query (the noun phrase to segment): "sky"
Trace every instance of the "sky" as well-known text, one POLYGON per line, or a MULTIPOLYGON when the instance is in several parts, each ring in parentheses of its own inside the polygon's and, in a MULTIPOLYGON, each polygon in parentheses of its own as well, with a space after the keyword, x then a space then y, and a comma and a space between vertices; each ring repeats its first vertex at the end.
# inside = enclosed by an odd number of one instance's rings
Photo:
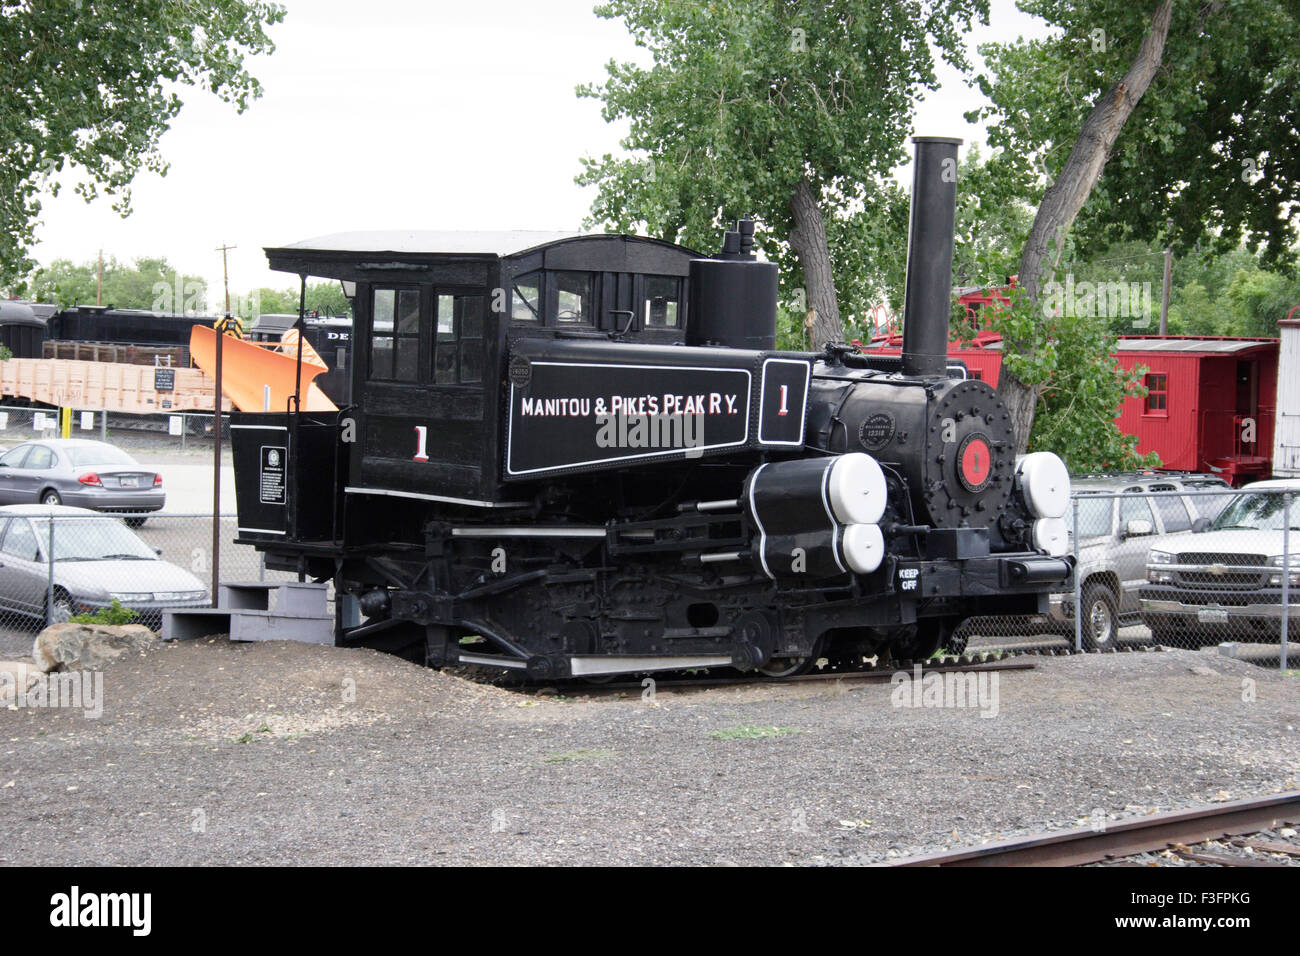
MULTIPOLYGON (((598 101, 575 96, 576 85, 602 80, 607 60, 643 59, 620 21, 601 20, 592 11, 596 0, 287 0, 288 16, 271 31, 277 51, 247 61, 266 91, 243 115, 205 90, 183 89, 185 106, 160 143, 170 169, 166 177, 144 172, 134 180, 132 214, 123 220, 103 198, 87 205, 66 183, 58 198, 46 198, 33 255, 42 264, 58 258, 92 262, 100 251, 121 260, 160 255, 186 273, 207 278, 210 308, 221 308, 222 244, 236 247, 228 253, 232 296, 260 287, 295 288, 297 278, 268 270, 262 249, 329 233, 370 229, 512 229, 577 230, 589 209, 595 188, 575 185, 580 156, 617 153, 624 126, 604 123, 598 101)), ((984 99, 945 64, 939 63, 940 89, 919 104, 914 132, 984 142, 983 132, 962 118, 984 99)), ((971 31, 970 49, 990 40, 1043 35, 1043 23, 1018 11, 1011 0, 993 0, 989 26, 971 31)))

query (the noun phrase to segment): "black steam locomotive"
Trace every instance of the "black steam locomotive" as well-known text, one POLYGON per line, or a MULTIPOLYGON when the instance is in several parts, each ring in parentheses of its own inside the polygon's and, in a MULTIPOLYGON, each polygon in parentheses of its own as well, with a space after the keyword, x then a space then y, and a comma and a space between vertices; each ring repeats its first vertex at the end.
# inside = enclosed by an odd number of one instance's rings
POLYGON ((336 642, 385 649, 437 666, 469 662, 548 678, 723 666, 789 676, 824 656, 852 658, 888 651, 898 658, 927 658, 970 615, 1037 613, 1071 575, 1064 522, 1070 480, 1058 458, 1034 454, 1017 463, 1008 413, 995 392, 981 382, 950 379, 946 372, 957 140, 918 138, 907 273, 905 343, 901 364, 836 344, 817 354, 775 351, 777 269, 752 256, 752 224, 741 220, 711 259, 663 241, 621 235, 371 234, 330 237, 266 251, 273 269, 341 280, 355 305, 352 405, 330 414, 286 410, 233 416, 240 541, 264 551, 268 566, 336 584, 336 642))

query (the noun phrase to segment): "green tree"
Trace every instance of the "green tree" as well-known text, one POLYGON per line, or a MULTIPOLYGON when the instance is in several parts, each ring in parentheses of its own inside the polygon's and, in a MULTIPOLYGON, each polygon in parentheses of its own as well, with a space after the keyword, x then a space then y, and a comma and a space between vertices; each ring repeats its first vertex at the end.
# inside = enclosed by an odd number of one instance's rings
POLYGON ((610 62, 604 84, 578 87, 579 96, 601 99, 606 121, 628 120, 632 129, 622 143, 631 156, 586 158, 577 182, 597 187, 591 221, 619 231, 639 229, 704 250, 715 249, 726 220, 749 215, 761 220, 760 249, 782 267, 783 292, 793 312, 807 311, 813 318, 812 346, 845 337, 842 312, 864 314, 886 291, 872 252, 886 251, 886 270, 903 252, 894 244, 881 251, 878 236, 897 234, 890 225, 905 220, 906 208, 888 174, 903 161, 916 97, 936 86, 932 46, 948 63, 966 69, 962 38, 976 16, 987 22, 987 0, 917 0, 902 7, 859 0, 716 0, 708 3, 671 0, 613 0, 596 8, 599 17, 623 19, 637 44, 650 54, 652 66, 610 62))
POLYGON ((159 140, 181 108, 180 87, 202 85, 242 112, 262 89, 244 67, 244 57, 275 49, 265 29, 285 18, 285 7, 259 0, 207 0, 201 4, 176 0, 45 0, 38 2, 0 4, 0 138, 6 155, 0 170, 0 280, 29 272, 31 264, 26 258, 45 194, 56 195, 64 172, 75 168, 83 172, 75 190, 89 201, 102 192, 115 197, 115 208, 124 215, 130 210, 130 183, 141 168, 164 174, 168 168, 159 151, 159 140))
MULTIPOLYGON (((111 257, 104 261, 101 304, 119 308, 178 313, 182 312, 199 313, 206 311, 206 282, 202 277, 184 274, 170 266, 165 258, 142 257, 126 265, 111 257)), ((55 260, 50 265, 38 268, 19 289, 36 301, 56 303, 62 308, 78 305, 95 305, 98 266, 95 262, 75 264, 68 260, 55 260)))
MULTIPOLYGON (((298 289, 274 289, 264 286, 239 299, 244 306, 241 316, 246 322, 256 318, 260 314, 298 314, 300 298, 298 289)), ((351 316, 351 305, 337 281, 309 283, 306 288, 305 304, 308 312, 315 312, 323 316, 351 316)))
MULTIPOLYGON (((1137 5, 1116 0, 1020 0, 1021 9, 1042 17, 1054 29, 1046 39, 982 46, 989 73, 978 80, 992 105, 967 118, 987 120, 991 144, 1001 150, 1018 185, 1042 196, 1018 272, 1031 299, 1062 263, 1072 227, 1089 247, 1130 239, 1161 246, 1171 241, 1182 255, 1204 240, 1221 252, 1233 250, 1244 239, 1251 248, 1263 245, 1268 263, 1286 263, 1294 257, 1295 219, 1285 212, 1300 200, 1300 145, 1293 136, 1300 114, 1300 70, 1293 52, 1300 12, 1293 0, 1246 0, 1185 3, 1157 0, 1137 5)), ((1034 414, 1033 391, 1013 375, 1003 378, 1002 389, 1016 421, 1018 440, 1025 443, 1034 414)), ((1014 351, 1029 344, 1011 341, 1014 351)))
MULTIPOLYGON (((1033 217, 1033 209, 1004 173, 1000 156, 984 157, 977 146, 972 146, 960 160, 955 221, 954 252, 954 285, 960 287, 976 286, 983 287, 1005 285, 1008 276, 1014 274, 1033 217)), ((907 237, 905 221, 898 242, 905 247, 907 237)), ((902 289, 901 272, 897 288, 902 289)))
POLYGON ((1004 354, 1000 377, 1012 374, 1030 390, 1037 412, 1028 446, 1029 451, 1052 451, 1059 455, 1072 471, 1119 470, 1160 464, 1157 456, 1136 453, 1137 437, 1121 433, 1115 421, 1127 396, 1144 396, 1144 366, 1127 372, 1111 357, 1118 339, 1105 322, 1064 309, 1058 314, 1043 315, 1042 305, 1020 288, 1011 292, 1012 306, 999 312, 995 327, 1002 333, 1004 354), (1017 349, 1006 348, 1008 342, 1022 343, 1017 349))
POLYGON ((1242 269, 1237 272, 1228 286, 1226 298, 1233 304, 1236 315, 1228 334, 1250 336, 1273 336, 1278 334, 1278 321, 1286 317, 1292 308, 1300 305, 1300 280, 1293 276, 1288 278, 1274 272, 1242 269))

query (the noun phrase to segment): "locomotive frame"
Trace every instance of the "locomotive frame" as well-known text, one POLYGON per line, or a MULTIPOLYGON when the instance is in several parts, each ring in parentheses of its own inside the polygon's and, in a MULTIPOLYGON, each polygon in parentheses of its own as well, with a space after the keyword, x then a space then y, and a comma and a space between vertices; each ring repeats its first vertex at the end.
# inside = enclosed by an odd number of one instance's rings
POLYGON ((1071 572, 1062 520, 1070 488, 1059 458, 1040 454, 1017 464, 1007 411, 987 385, 949 379, 945 371, 957 140, 918 137, 908 263, 906 343, 902 360, 877 362, 845 345, 814 354, 775 349, 776 267, 752 255, 753 224, 741 220, 712 258, 660 240, 625 235, 392 233, 334 236, 266 250, 273 269, 342 281, 354 304, 352 404, 330 414, 286 410, 232 416, 240 536, 266 554, 267 566, 336 585, 336 643, 378 647, 433 665, 476 664, 521 671, 536 679, 720 666, 795 674, 824 655, 925 657, 950 639, 958 621, 977 613, 1040 613, 1071 572))

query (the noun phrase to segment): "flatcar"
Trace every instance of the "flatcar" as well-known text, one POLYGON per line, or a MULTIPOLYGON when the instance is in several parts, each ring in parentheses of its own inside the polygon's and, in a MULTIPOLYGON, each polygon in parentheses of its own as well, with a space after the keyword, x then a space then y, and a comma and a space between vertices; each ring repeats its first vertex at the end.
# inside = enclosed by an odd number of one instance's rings
POLYGON ((1073 573, 1063 519, 1071 490, 1064 465, 1050 453, 1017 460, 1008 410, 988 384, 951 378, 946 367, 958 139, 917 138, 907 273, 905 341, 900 360, 879 360, 843 344, 812 353, 776 350, 777 267, 754 257, 752 222, 738 221, 712 258, 665 241, 625 235, 383 233, 334 236, 266 250, 273 269, 344 282, 355 306, 352 405, 330 414, 295 410, 232 416, 240 542, 262 550, 268 567, 335 584, 336 644, 380 648, 435 666, 466 664, 507 669, 541 680, 725 666, 791 676, 824 657, 922 659, 952 641, 956 624, 973 614, 1040 614, 1073 573))
MULTIPOLYGON (((94 345, 133 346, 140 350, 135 360, 139 364, 153 364, 155 354, 161 354, 170 364, 189 365, 190 331, 194 325, 213 326, 219 317, 177 314, 99 306, 75 306, 50 315, 34 352, 27 357, 72 358, 109 355, 121 361, 122 351, 96 352, 94 345), (71 343, 87 348, 76 348, 57 343, 71 343), (56 343, 45 345, 42 353, 42 342, 56 343)), ((330 366, 329 371, 317 379, 317 383, 336 404, 343 405, 350 403, 351 375, 351 318, 311 315, 304 319, 305 339, 330 366)), ((296 324, 298 317, 267 314, 254 319, 245 333, 256 342, 277 339, 282 332, 296 324)), ((7 319, 0 329, 10 327, 7 319)))

